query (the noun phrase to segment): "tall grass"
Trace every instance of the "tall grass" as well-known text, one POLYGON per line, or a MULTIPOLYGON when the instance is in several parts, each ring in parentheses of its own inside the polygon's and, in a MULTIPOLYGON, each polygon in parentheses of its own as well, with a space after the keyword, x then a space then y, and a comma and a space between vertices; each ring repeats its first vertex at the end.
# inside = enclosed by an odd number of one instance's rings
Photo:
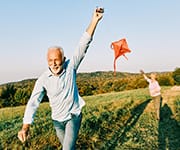
MULTIPOLYGON (((170 93, 173 98, 173 100, 165 102, 161 109, 161 118, 163 119, 158 122, 155 118, 151 100, 147 89, 138 89, 136 90, 132 90, 120 92, 115 92, 97 95, 95 96, 89 96, 83 97, 86 102, 86 105, 83 109, 83 117, 76 148, 82 150, 114 150, 136 149, 141 150, 153 150, 155 149, 160 150, 171 149, 176 150, 180 149, 180 131, 179 123, 180 119, 180 99, 177 93, 170 93)), ((61 147, 52 124, 50 107, 48 103, 42 103, 39 108, 36 115, 34 124, 31 127, 31 138, 26 143, 22 144, 17 138, 17 133, 20 129, 22 125, 22 119, 25 107, 24 106, 4 109, 0 109, 0 149, 30 149, 34 150, 61 149, 61 147)), ((170 87, 163 87, 161 92, 166 93, 170 90, 170 87)))

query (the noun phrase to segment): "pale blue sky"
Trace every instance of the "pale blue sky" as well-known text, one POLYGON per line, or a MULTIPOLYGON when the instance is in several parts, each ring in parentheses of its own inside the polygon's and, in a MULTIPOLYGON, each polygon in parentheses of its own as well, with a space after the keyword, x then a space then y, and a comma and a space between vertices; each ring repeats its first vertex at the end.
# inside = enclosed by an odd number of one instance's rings
POLYGON ((158 71, 173 71, 176 67, 180 67, 180 0, 128 0, 124 1, 120 0, 75 0, 28 0, 0 0, 0 47, 0 84, 9 82, 22 80, 32 78, 36 78, 47 68, 46 55, 47 48, 54 45, 59 45, 63 47, 65 51, 65 55, 70 58, 82 34, 88 25, 92 15, 92 12, 96 6, 103 6, 105 10, 104 16, 98 26, 92 43, 88 50, 87 54, 80 67, 78 72, 110 71, 113 71, 113 62, 114 54, 110 47, 111 42, 126 37, 129 47, 132 51, 131 53, 127 53, 128 61, 124 57, 120 57, 117 62, 117 71, 137 73, 140 69, 144 69, 145 72, 158 71))

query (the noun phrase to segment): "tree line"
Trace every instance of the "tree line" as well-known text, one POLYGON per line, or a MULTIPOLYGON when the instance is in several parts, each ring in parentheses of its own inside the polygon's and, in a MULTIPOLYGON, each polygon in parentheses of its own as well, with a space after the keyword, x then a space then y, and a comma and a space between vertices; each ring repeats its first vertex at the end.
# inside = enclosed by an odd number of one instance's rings
MULTIPOLYGON (((80 96, 86 96, 99 94, 106 93, 114 91, 116 92, 121 91, 135 89, 142 88, 146 88, 149 84, 146 82, 141 74, 133 73, 117 72, 115 77, 112 71, 106 72, 102 72, 98 71, 100 72, 82 73, 78 73, 77 78, 77 83, 79 91, 80 96)), ((6 107, 13 106, 25 105, 29 99, 35 83, 36 79, 30 79, 26 80, 0 85, 0 108, 6 107)), ((157 79, 161 87, 162 86, 167 86, 180 85, 180 68, 176 68, 173 72, 161 72, 157 73, 158 78, 157 79)), ((46 95, 43 100, 44 101, 48 101, 48 99, 46 95)), ((150 73, 146 74, 149 75, 150 73)))

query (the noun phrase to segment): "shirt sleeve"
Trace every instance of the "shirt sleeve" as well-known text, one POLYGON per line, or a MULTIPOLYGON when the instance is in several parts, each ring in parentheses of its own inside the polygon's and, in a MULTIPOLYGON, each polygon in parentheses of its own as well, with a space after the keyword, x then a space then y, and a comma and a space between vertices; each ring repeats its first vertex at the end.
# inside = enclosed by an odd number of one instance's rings
POLYGON ((144 77, 147 82, 150 83, 151 81, 152 80, 147 77, 144 77))
POLYGON ((36 82, 30 98, 26 106, 25 112, 23 120, 24 125, 25 124, 32 124, 32 123, 34 120, 35 114, 39 105, 43 98, 45 94, 45 90, 43 86, 42 85, 42 79, 38 79, 36 82))
POLYGON ((84 57, 90 44, 92 40, 92 37, 86 32, 85 32, 80 39, 79 43, 76 48, 73 56, 70 61, 70 65, 74 68, 73 69, 77 70, 79 66, 79 65, 84 57))

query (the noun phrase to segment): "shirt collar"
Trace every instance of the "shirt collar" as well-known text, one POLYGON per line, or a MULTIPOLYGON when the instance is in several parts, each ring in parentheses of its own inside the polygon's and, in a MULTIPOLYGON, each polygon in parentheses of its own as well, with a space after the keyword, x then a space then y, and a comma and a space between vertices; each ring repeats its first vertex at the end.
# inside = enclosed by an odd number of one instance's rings
MULTIPOLYGON (((54 75, 51 71, 49 67, 47 73, 48 77, 54 76, 54 75)), ((61 74, 58 75, 58 77, 62 75, 63 73, 64 75, 65 69, 63 67, 63 72, 62 70, 61 74)))

